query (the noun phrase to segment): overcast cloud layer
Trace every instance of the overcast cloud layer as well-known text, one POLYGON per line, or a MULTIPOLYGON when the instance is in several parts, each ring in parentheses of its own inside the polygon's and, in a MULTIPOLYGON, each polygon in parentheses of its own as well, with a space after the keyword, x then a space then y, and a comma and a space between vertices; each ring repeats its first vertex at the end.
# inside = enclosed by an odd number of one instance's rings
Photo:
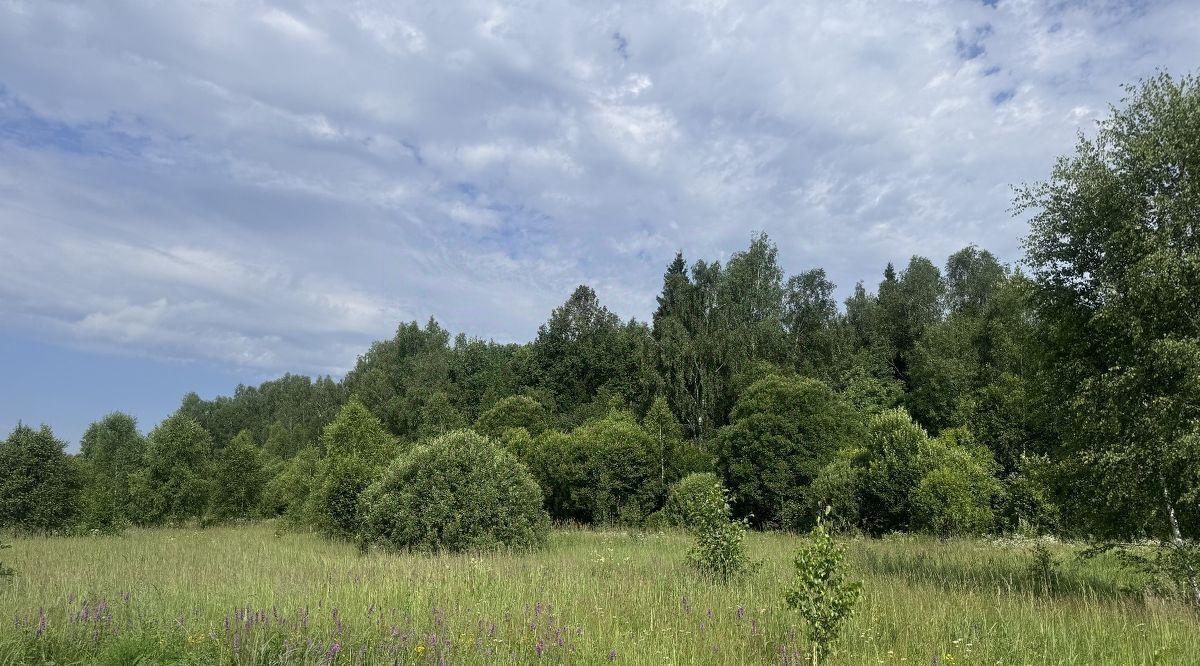
POLYGON ((941 263, 949 252, 973 242, 1016 260, 1025 222, 1009 215, 1010 184, 1045 178, 1052 163, 1122 95, 1119 85, 1164 69, 1181 75, 1200 62, 1200 15, 1194 2, 785 2, 522 3, 462 2, 59 2, 0 0, 0 331, 83 349, 214 363, 263 373, 344 371, 371 340, 388 337, 399 320, 436 316, 449 329, 501 340, 527 340, 577 283, 593 284, 606 304, 623 316, 648 317, 665 266, 678 248, 689 258, 724 259, 760 230, 773 236, 790 273, 823 265, 844 293, 860 278, 874 285, 884 264, 920 252, 941 263))

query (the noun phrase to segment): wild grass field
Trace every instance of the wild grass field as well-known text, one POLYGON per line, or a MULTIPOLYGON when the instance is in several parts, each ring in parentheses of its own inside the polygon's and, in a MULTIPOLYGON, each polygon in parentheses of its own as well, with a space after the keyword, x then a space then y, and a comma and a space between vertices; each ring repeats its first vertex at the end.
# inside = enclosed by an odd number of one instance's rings
MULTIPOLYGON (((219 528, 134 530, 117 537, 19 538, 2 555, 19 573, 0 587, 0 664, 272 663, 411 664, 571 663, 576 664, 801 664, 805 647, 800 621, 784 606, 782 589, 792 572, 791 560, 803 537, 777 533, 751 533, 748 550, 760 564, 751 577, 727 585, 705 580, 684 562, 690 540, 685 534, 555 530, 548 548, 529 554, 428 556, 367 553, 305 533, 277 533, 270 524, 219 528)), ((1143 582, 1110 559, 1077 560, 1070 545, 1051 545, 1052 568, 1039 567, 1029 543, 900 537, 848 540, 850 569, 864 582, 864 597, 829 664, 1190 664, 1200 662, 1200 621, 1187 607, 1145 595, 1143 582)))

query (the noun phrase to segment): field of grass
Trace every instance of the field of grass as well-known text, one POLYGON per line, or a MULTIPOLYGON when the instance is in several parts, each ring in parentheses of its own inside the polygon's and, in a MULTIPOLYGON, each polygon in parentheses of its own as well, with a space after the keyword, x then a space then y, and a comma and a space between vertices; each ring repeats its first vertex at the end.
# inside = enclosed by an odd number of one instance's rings
MULTIPOLYGON (((761 565, 752 577, 728 586, 703 580, 683 562, 689 542, 685 535, 604 531, 557 531, 547 549, 528 555, 436 556, 370 554, 308 534, 276 534, 270 524, 197 530, 134 530, 120 537, 18 538, 0 557, 19 571, 11 582, 0 581, 0 665, 35 663, 338 663, 438 663, 800 664, 805 647, 801 625, 783 604, 783 590, 800 537, 782 534, 752 534, 750 552, 761 565)), ((849 541, 850 564, 864 583, 864 599, 829 664, 1200 664, 1200 619, 1185 606, 1145 597, 1140 581, 1108 559, 1076 561, 1064 545, 1054 548, 1061 563, 1050 580, 1030 570, 1033 558, 1026 545, 981 541, 947 541, 908 537, 849 541)))

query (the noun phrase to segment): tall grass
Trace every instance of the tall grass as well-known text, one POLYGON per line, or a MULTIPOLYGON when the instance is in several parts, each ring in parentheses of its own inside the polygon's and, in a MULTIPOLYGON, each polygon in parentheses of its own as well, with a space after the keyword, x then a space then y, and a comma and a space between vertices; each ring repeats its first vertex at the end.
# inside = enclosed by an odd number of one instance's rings
MULTIPOLYGON (((0 664, 145 663, 450 663, 799 664, 804 648, 797 620, 783 605, 782 588, 800 538, 784 534, 754 534, 747 540, 751 556, 762 564, 753 576, 725 585, 698 574, 683 561, 689 542, 685 535, 558 530, 547 549, 530 554, 427 556, 368 553, 307 534, 275 535, 269 525, 197 530, 144 530, 117 537, 17 539, 6 555, 19 573, 10 583, 0 582, 0 664)), ((1014 543, 897 538, 851 541, 850 560, 866 594, 830 664, 1131 664, 1200 662, 1200 623, 1189 608, 1137 594, 1140 582, 1108 560, 1076 561, 1060 546, 1056 583, 1034 577, 1028 547, 1014 543)))

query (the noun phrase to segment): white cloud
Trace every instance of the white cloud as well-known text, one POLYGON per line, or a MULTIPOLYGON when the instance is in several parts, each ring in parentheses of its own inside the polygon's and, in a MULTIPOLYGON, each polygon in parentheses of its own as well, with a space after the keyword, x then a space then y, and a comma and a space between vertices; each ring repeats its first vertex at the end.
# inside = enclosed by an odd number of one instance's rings
POLYGON ((1009 184, 1038 179, 1121 94, 1120 85, 1164 68, 1180 74, 1200 61, 1200 17, 1190 2, 1062 4, 1001 0, 995 8, 967 1, 759 3, 725 1, 640 4, 447 2, 423 6, 368 0, 341 3, 253 0, 174 4, 118 0, 101 5, 24 2, 0 3, 0 316, 8 329, 57 335, 70 342, 280 371, 337 371, 404 317, 436 316, 453 329, 509 340, 526 339, 577 283, 587 281, 621 315, 648 316, 663 268, 678 247, 690 259, 727 257, 759 229, 775 238, 790 271, 823 265, 846 293, 856 280, 876 281, 883 264, 920 252, 936 259, 972 241, 1015 260, 1024 223, 1008 216, 1009 184))

